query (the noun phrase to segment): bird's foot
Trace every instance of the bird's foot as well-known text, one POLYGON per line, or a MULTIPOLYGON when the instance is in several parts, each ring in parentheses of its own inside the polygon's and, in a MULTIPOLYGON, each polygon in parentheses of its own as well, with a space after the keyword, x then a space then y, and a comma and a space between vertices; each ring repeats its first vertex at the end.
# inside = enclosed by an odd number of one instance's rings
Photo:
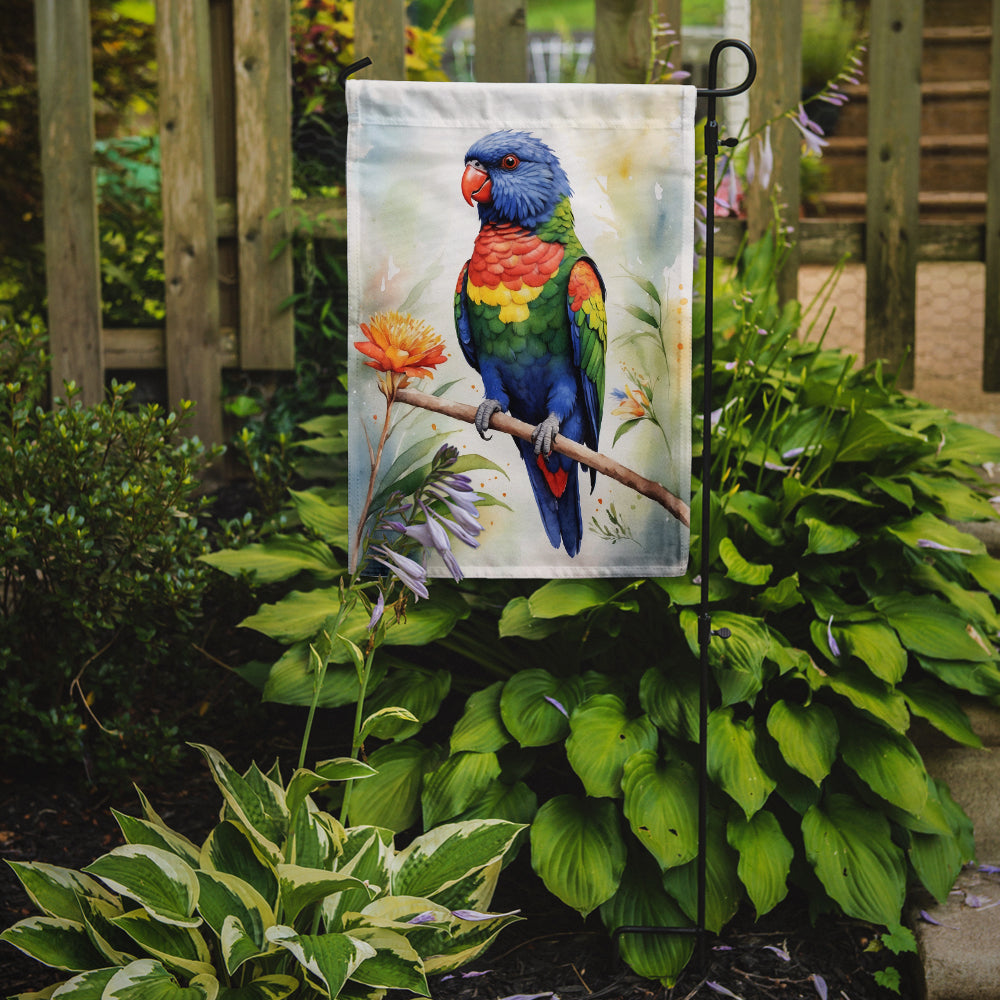
POLYGON ((489 440, 491 436, 486 433, 491 418, 494 413, 501 412, 503 408, 498 400, 490 398, 486 398, 479 405, 476 412, 475 421, 476 429, 483 440, 489 440))
POLYGON ((554 439, 560 428, 560 419, 553 413, 551 413, 533 429, 531 437, 536 455, 548 456, 551 452, 554 439))

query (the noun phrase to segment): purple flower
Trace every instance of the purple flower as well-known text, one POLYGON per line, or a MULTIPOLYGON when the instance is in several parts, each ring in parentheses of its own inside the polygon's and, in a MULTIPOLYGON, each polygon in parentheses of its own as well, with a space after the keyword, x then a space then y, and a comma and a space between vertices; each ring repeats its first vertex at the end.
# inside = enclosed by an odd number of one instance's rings
POLYGON ((929 539, 921 538, 917 540, 917 546, 921 548, 925 548, 970 555, 973 553, 968 549, 948 546, 929 539))
POLYGON ((790 962, 790 953, 784 948, 772 945, 765 945, 763 950, 768 950, 772 952, 785 962, 790 962))
POLYGON ((418 925, 433 922, 436 920, 436 914, 432 911, 425 911, 415 916, 406 922, 409 924, 418 925))
POLYGON ((757 143, 751 145, 747 169, 747 177, 748 183, 752 184, 757 180, 762 189, 767 189, 770 185, 774 162, 774 156, 771 141, 771 128, 769 124, 765 129, 762 137, 758 137, 757 143))
POLYGON ((714 981, 707 981, 705 984, 708 988, 719 994, 738 1000, 742 1000, 743 999, 724 986, 714 981))
POLYGON ((800 102, 797 114, 788 113, 792 122, 800 132, 808 152, 818 156, 822 156, 822 149, 829 143, 822 137, 824 134, 822 128, 808 116, 802 104, 800 102))
POLYGON ((563 715, 568 718, 569 714, 566 709, 558 700, 551 696, 545 695, 543 699, 552 705, 563 715))
POLYGON ((521 910, 516 910, 501 914, 497 913, 486 913, 478 911, 463 909, 451 910, 452 915, 462 920, 473 922, 485 921, 500 917, 513 916, 518 914, 521 910))
POLYGON ((426 570, 421 564, 406 556, 395 552, 383 545, 372 548, 375 560, 390 569, 404 585, 417 597, 427 598, 429 594, 426 585, 426 570))
POLYGON ((823 977, 817 974, 813 974, 810 978, 812 979, 815 989, 821 1000, 827 1000, 828 994, 828 987, 823 977))
POLYGON ((381 619, 384 612, 384 594, 379 590, 377 601, 373 609, 367 628, 369 632, 373 631, 381 619))
POLYGON ((833 656, 839 658, 841 655, 841 651, 839 646, 834 637, 832 630, 833 615, 831 614, 828 621, 827 634, 828 645, 833 656))

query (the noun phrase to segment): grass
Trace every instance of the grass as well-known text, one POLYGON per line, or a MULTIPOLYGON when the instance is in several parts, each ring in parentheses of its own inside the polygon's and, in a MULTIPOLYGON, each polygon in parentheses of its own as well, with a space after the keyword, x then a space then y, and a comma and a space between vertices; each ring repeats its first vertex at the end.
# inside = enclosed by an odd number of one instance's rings
MULTIPOLYGON (((558 32, 593 29, 595 0, 526 0, 527 27, 529 31, 547 31, 558 32)), ((724 0, 682 0, 683 24, 721 25, 723 20, 724 0)))

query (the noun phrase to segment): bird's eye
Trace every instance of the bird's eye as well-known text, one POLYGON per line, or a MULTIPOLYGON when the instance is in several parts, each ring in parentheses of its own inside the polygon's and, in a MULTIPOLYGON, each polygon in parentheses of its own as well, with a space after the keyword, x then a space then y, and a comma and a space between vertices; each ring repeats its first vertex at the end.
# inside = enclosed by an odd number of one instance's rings
POLYGON ((507 154, 501 161, 501 166, 506 170, 513 170, 519 165, 520 161, 516 155, 512 154, 507 154))

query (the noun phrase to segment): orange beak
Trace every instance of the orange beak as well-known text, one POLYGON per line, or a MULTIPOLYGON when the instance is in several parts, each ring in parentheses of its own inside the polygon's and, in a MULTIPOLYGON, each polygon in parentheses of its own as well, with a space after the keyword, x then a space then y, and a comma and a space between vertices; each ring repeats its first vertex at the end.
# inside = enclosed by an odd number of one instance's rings
POLYGON ((471 206, 476 202, 488 202, 491 197, 491 182, 486 172, 470 162, 466 167, 462 179, 462 192, 467 203, 471 206))

